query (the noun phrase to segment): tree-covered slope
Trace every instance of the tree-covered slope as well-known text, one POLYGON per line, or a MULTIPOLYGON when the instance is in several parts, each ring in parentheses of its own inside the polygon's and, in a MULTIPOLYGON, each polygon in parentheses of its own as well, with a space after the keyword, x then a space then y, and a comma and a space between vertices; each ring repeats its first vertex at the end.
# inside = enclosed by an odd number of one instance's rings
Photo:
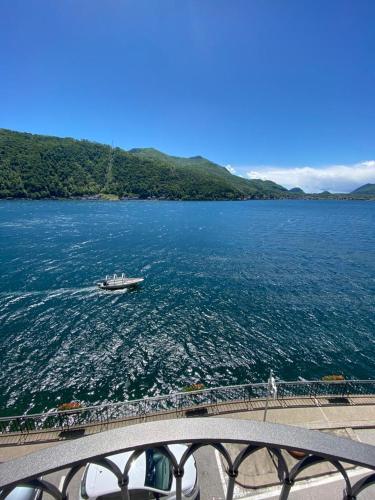
POLYGON ((364 185, 351 192, 351 194, 371 195, 375 195, 375 184, 368 183, 364 185))
POLYGON ((112 152, 109 146, 87 141, 23 133, 0 129, 0 197, 23 197, 34 198, 82 196, 100 194, 113 194, 119 197, 160 198, 175 199, 230 199, 253 198, 274 198, 287 197, 288 190, 270 181, 248 180, 232 175, 228 170, 201 157, 181 158, 170 156, 153 149, 133 149, 128 152, 116 147, 112 152))
POLYGON ((290 193, 301 194, 305 194, 305 192, 299 187, 294 187, 289 190, 290 193))
POLYGON ((236 176, 230 173, 226 168, 216 164, 200 156, 196 156, 188 158, 177 157, 168 155, 152 148, 131 149, 129 152, 141 158, 148 159, 152 161, 161 161, 177 169, 182 169, 199 178, 201 182, 214 181, 220 183, 225 182, 226 185, 230 186, 232 190, 239 193, 239 196, 275 197, 279 197, 283 196, 287 193, 287 189, 271 181, 251 180, 236 176))

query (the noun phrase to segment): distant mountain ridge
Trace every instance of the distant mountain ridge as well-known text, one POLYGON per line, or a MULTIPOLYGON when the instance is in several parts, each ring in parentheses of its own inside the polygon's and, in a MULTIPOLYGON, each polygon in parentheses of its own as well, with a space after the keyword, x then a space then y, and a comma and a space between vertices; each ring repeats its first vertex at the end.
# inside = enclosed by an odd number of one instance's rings
POLYGON ((185 158, 168 155, 153 148, 135 148, 128 151, 91 141, 26 133, 0 129, 0 198, 28 198, 32 199, 53 198, 151 199, 192 200, 298 199, 346 199, 375 199, 374 184, 367 184, 349 194, 308 194, 298 187, 289 190, 272 181, 256 179, 247 179, 231 174, 226 168, 200 156, 196 156, 185 158))
POLYGON ((351 194, 360 194, 371 195, 375 195, 375 184, 368 183, 358 188, 351 192, 351 194))
POLYGON ((19 198, 59 198, 99 196, 117 198, 208 200, 223 199, 261 199, 280 198, 288 196, 288 190, 271 181, 245 179, 231 174, 227 169, 200 156, 182 158, 168 155, 152 148, 137 148, 127 151, 90 141, 31 134, 0 129, 0 198, 10 197, 19 198))

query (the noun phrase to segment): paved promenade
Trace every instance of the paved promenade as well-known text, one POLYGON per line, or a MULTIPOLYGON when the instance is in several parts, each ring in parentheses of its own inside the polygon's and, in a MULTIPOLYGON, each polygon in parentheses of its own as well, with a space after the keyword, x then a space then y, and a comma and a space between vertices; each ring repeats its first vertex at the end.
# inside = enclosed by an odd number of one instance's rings
MULTIPOLYGON (((266 421, 304 427, 331 433, 375 445, 375 396, 349 397, 345 403, 329 398, 299 398, 269 401, 266 421)), ((113 422, 108 425, 93 425, 80 430, 65 432, 57 431, 24 435, 0 435, 0 463, 33 452, 43 447, 54 446, 63 440, 113 428, 158 419, 192 417, 195 413, 185 412, 170 412, 130 419, 125 421, 113 422)), ((241 467, 236 486, 235 498, 242 498, 257 495, 279 484, 277 476, 277 465, 274 457, 267 450, 260 450, 246 460, 241 467)), ((200 472, 201 489, 208 492, 201 498, 213 499, 225 498, 226 477, 222 460, 212 448, 199 450, 196 458, 200 472)), ((264 399, 245 402, 225 404, 214 407, 205 407, 206 414, 239 419, 263 420, 265 404, 264 399)), ((331 482, 335 479, 333 467, 328 464, 320 464, 300 479, 301 486, 307 480, 319 479, 330 477, 331 482)), ((295 461, 287 452, 283 452, 288 465, 292 466, 295 461)), ((227 445, 229 453, 237 453, 240 448, 236 445, 227 445)), ((362 471, 348 465, 350 474, 358 474, 362 471)), ((202 408, 196 413, 201 416, 202 408)), ((341 488, 339 477, 336 481, 341 488)), ((331 488, 335 487, 335 483, 331 483, 331 488)), ((61 480, 56 475, 56 481, 61 480)), ((78 488, 78 478, 75 487, 78 488)))
MULTIPOLYGON (((296 426, 333 433, 338 436, 355 440, 375 445, 375 404, 371 405, 358 405, 354 406, 346 405, 291 408, 270 408, 267 413, 267 421, 277 423, 296 426)), ((246 460, 240 470, 237 482, 248 490, 279 484, 277 474, 276 459, 266 450, 261 450, 246 460)), ((321 476, 335 472, 334 467, 326 463, 314 467, 305 474, 300 476, 300 480, 308 478, 321 476)), ((242 412, 229 416, 238 419, 252 419, 262 421, 264 414, 263 410, 248 412, 242 412)), ((282 452, 290 469, 297 462, 288 452, 282 452)), ((228 445, 227 447, 232 454, 237 454, 241 447, 237 445, 228 445)), ((356 468, 348 465, 348 469, 356 468)))
MULTIPOLYGON (((245 401, 211 404, 206 404, 189 408, 169 410, 169 411, 141 415, 108 422, 102 422, 76 427, 19 433, 0 434, 0 449, 5 446, 13 446, 53 442, 76 438, 104 431, 139 423, 176 418, 192 418, 196 416, 228 416, 236 418, 249 418, 258 420, 263 418, 263 413, 267 403, 265 399, 258 398, 245 401)), ((335 426, 334 417, 337 408, 346 408, 346 414, 351 415, 352 408, 361 407, 370 407, 375 405, 375 395, 358 396, 356 395, 343 398, 334 396, 320 397, 292 397, 268 401, 268 420, 283 423, 290 423, 285 410, 292 409, 300 410, 298 414, 311 414, 309 428, 322 428, 320 423, 324 414, 318 409, 327 408, 325 420, 328 426, 331 417, 333 427, 335 426)), ((353 412, 353 426, 357 425, 354 419, 360 424, 360 416, 359 412, 353 412)))

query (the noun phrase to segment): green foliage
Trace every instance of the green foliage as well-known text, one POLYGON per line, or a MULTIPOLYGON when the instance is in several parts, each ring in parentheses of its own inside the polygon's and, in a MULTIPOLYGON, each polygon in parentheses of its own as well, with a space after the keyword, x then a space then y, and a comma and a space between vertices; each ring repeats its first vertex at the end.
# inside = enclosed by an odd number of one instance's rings
POLYGON ((119 200, 119 199, 118 195, 107 193, 109 194, 105 193, 100 195, 100 199, 101 199, 109 201, 115 201, 119 200))
POLYGON ((231 174, 228 170, 200 156, 185 158, 170 156, 151 148, 137 149, 126 151, 117 148, 112 151, 109 146, 89 141, 29 134, 0 129, 0 198, 59 198, 96 196, 101 199, 133 198, 146 199, 150 198, 192 200, 213 200, 301 198, 310 199, 374 199, 374 185, 366 185, 350 194, 305 194, 298 188, 289 190, 271 181, 245 179, 231 174))
POLYGON ((58 411, 63 411, 76 410, 82 408, 82 407, 81 403, 72 401, 74 402, 64 403, 61 404, 57 407, 58 411))
POLYGON ((205 388, 204 384, 200 383, 193 383, 193 384, 186 386, 182 389, 182 392, 191 392, 203 390, 205 388))
POLYGON ((356 194, 371 195, 375 195, 375 184, 372 184, 368 183, 360 187, 353 191, 352 192, 351 194, 356 194))
POLYGON ((322 381, 340 381, 345 380, 345 377, 343 375, 339 374, 332 374, 330 375, 326 375, 321 378, 322 381))
POLYGON ((57 198, 100 195, 100 199, 133 198, 147 199, 152 198, 195 200, 262 198, 273 198, 284 197, 287 190, 270 181, 248 180, 232 175, 224 168, 201 157, 183 158, 169 156, 153 149, 134 149, 128 152, 117 148, 112 151, 109 146, 83 140, 29 134, 0 129, 0 197, 57 198))
POLYGON ((291 189, 288 191, 291 193, 301 194, 304 194, 304 192, 301 188, 297 187, 295 187, 291 189))

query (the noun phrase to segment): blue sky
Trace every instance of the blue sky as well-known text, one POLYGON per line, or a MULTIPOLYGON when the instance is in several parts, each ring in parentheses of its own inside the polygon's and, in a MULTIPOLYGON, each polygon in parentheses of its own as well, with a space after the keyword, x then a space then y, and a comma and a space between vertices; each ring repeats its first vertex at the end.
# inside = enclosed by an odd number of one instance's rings
POLYGON ((201 155, 234 169, 236 174, 272 178, 289 186, 297 182, 307 190, 349 190, 365 182, 375 182, 375 1, 355 0, 234 0, 175 0, 62 0, 2 0, 0 6, 0 126, 17 130, 96 140, 126 148, 152 146, 171 154, 186 156, 201 155))

